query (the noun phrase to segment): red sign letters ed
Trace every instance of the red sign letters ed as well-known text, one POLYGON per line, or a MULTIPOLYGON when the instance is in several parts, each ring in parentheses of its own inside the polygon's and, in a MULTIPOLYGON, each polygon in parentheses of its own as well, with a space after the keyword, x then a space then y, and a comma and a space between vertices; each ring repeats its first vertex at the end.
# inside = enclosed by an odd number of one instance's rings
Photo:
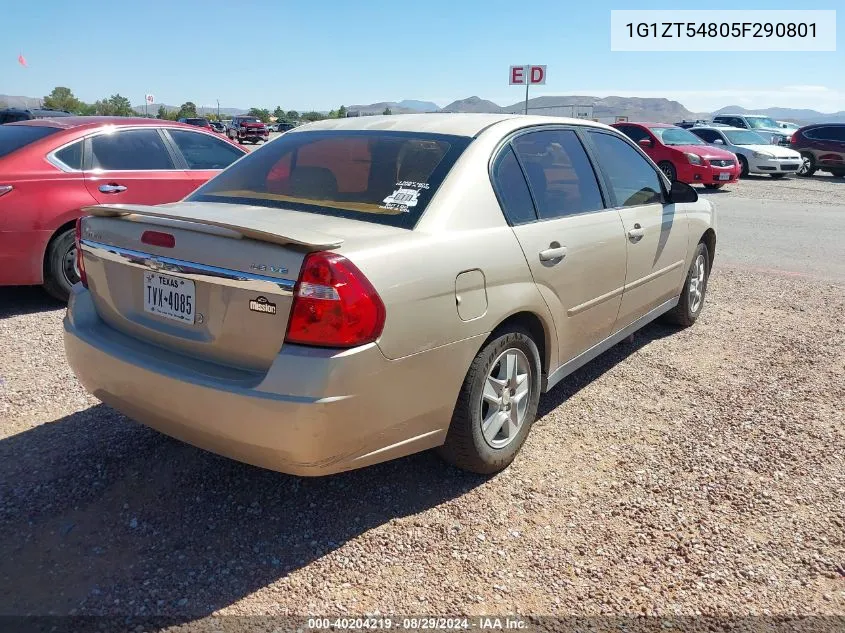
POLYGON ((531 85, 542 85, 546 83, 546 65, 520 65, 520 66, 510 66, 509 81, 510 85, 523 85, 527 83, 531 85))

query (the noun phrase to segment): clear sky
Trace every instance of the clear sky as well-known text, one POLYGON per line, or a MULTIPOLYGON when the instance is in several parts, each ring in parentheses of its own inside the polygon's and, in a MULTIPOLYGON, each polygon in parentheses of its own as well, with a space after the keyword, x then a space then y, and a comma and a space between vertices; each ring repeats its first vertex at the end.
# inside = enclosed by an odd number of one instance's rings
POLYGON ((147 91, 155 95, 157 102, 178 105, 189 100, 201 106, 256 107, 328 110, 343 105, 410 99, 431 100, 441 106, 473 94, 506 106, 523 99, 523 89, 506 83, 510 64, 548 64, 548 85, 532 89, 531 96, 570 94, 669 97, 696 111, 709 111, 726 105, 806 107, 829 112, 845 109, 845 3, 840 0, 814 0, 810 9, 837 9, 837 52, 755 53, 638 53, 609 51, 610 9, 796 9, 800 3, 777 0, 711 0, 707 2, 568 0, 430 0, 422 2, 395 0, 250 1, 112 0, 38 0, 3 12, 0 46, 0 94, 42 97, 58 84, 70 87, 80 99, 91 102, 118 92, 139 105, 147 91), (30 67, 20 67, 16 59, 22 52, 30 67))

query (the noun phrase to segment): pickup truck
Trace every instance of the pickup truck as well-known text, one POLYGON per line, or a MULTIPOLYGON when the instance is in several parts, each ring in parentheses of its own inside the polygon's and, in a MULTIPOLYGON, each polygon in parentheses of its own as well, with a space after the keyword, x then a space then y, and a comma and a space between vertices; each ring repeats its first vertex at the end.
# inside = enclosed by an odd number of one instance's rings
POLYGON ((257 144, 259 140, 266 142, 269 138, 269 131, 265 124, 257 117, 247 116, 234 116, 227 132, 230 139, 239 143, 251 142, 257 144))

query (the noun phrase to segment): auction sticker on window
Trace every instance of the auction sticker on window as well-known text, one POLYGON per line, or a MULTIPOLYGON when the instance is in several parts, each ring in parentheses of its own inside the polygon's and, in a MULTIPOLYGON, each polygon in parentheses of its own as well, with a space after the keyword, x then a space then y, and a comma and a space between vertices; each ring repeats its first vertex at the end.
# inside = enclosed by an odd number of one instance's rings
POLYGON ((410 208, 417 206, 420 190, 401 186, 383 200, 383 204, 381 208, 392 209, 397 209, 407 213, 410 208))

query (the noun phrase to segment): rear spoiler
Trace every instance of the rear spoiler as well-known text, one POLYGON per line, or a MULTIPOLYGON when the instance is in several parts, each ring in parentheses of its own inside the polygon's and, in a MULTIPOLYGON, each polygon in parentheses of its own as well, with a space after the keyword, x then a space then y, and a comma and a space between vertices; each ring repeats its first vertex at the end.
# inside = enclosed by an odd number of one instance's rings
POLYGON ((107 204, 84 207, 81 212, 95 216, 132 219, 147 217, 183 222, 189 225, 184 227, 190 230, 190 223, 221 228, 233 232, 242 237, 282 245, 293 244, 317 250, 337 248, 343 243, 344 239, 298 226, 296 221, 289 217, 281 219, 278 210, 253 207, 244 207, 236 214, 226 208, 216 208, 216 205, 205 205, 186 203, 179 203, 177 207, 122 204, 107 204))

